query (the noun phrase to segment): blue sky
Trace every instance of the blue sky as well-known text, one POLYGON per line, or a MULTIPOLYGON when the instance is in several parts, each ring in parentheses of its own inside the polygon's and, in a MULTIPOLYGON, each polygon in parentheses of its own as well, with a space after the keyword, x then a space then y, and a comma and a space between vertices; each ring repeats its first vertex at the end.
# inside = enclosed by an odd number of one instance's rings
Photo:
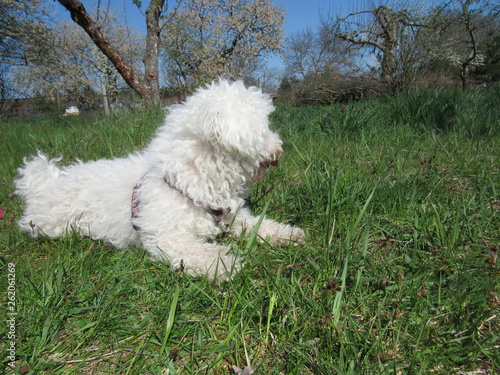
MULTIPOLYGON (((330 7, 336 3, 340 3, 340 1, 316 0, 286 0, 282 3, 287 13, 284 29, 286 34, 290 34, 299 31, 304 30, 308 28, 315 29, 319 23, 320 19, 320 13, 327 15, 330 7)), ((275 3, 280 4, 280 1, 274 1, 275 3)))

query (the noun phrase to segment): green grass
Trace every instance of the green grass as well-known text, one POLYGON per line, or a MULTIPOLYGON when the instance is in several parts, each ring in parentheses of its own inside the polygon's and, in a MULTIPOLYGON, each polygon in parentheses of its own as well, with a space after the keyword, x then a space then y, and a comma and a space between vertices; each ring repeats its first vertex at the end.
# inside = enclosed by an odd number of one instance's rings
MULTIPOLYGON (((232 366, 251 366, 257 374, 494 374, 500 371, 500 275, 492 257, 500 245, 500 150, 500 91, 496 88, 478 92, 428 91, 390 98, 380 98, 343 106, 292 108, 279 105, 271 120, 284 139, 285 154, 263 183, 256 186, 249 202, 257 215, 265 210, 270 217, 302 226, 309 235, 304 246, 279 248, 242 241, 235 244, 247 265, 228 283, 217 284, 171 270, 167 264, 152 264, 140 250, 117 251, 105 243, 70 235, 58 240, 34 240, 18 232, 15 222, 21 214, 22 204, 13 194, 12 178, 23 157, 34 153, 38 147, 53 156, 63 154, 66 160, 122 156, 147 144, 161 120, 161 112, 131 113, 109 118, 33 118, 0 124, 1 142, 0 207, 6 214, 0 221, 1 288, 8 294, 8 263, 15 264, 16 290, 16 369, 10 373, 50 374, 233 374, 232 366)), ((7 300, 2 298, 1 368, 8 366, 7 300)))

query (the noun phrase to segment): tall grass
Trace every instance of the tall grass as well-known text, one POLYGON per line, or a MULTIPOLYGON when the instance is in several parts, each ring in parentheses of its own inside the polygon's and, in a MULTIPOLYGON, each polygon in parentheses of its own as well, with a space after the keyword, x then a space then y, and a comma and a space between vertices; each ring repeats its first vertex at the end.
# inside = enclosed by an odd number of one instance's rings
MULTIPOLYGON (((33 240, 19 233, 15 224, 23 205, 13 194, 12 178, 23 157, 41 149, 51 155, 64 154, 65 160, 123 156, 146 145, 162 118, 161 112, 133 113, 111 118, 74 118, 32 119, 0 125, 2 139, 0 208, 6 213, 0 221, 0 246, 3 274, 0 284, 7 291, 8 262, 16 265, 16 373, 47 374, 234 374, 233 366, 250 366, 258 374, 489 374, 499 372, 500 280, 495 258, 500 242, 499 113, 499 88, 479 92, 429 91, 338 106, 293 108, 278 105, 271 122, 284 138, 285 155, 262 184, 256 186, 249 202, 255 211, 305 228, 309 237, 304 246, 279 248, 257 244, 254 239, 232 243, 246 261, 244 269, 227 283, 216 284, 171 270, 168 265, 150 263, 144 253, 136 249, 118 252, 107 244, 71 235, 59 240, 33 240)), ((7 325, 2 325, 0 348, 7 351, 7 325)), ((4 355, 1 366, 9 370, 9 359, 4 355)))

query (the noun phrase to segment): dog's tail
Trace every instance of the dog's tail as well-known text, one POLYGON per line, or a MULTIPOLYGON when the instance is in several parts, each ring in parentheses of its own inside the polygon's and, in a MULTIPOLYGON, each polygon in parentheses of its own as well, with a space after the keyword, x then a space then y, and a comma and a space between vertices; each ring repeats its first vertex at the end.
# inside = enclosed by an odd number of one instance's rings
POLYGON ((62 157, 51 159, 38 150, 38 155, 33 157, 31 160, 23 159, 23 165, 17 169, 19 176, 14 182, 16 188, 15 193, 26 200, 36 197, 40 195, 46 194, 46 189, 48 184, 53 181, 61 175, 61 169, 57 166, 57 162, 61 160, 62 157))

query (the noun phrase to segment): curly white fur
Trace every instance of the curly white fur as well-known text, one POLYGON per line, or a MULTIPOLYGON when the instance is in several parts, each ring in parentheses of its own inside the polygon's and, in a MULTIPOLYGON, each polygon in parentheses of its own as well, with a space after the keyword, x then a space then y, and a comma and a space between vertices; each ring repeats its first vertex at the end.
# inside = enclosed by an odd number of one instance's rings
MULTIPOLYGON (((169 262, 173 267, 182 267, 192 275, 207 275, 213 278, 225 279, 229 270, 240 270, 241 264, 229 251, 229 247, 217 244, 212 241, 217 234, 226 230, 236 237, 251 231, 259 221, 243 205, 253 183, 260 179, 282 152, 280 137, 269 129, 268 116, 274 108, 269 97, 256 88, 247 88, 241 83, 221 80, 195 92, 182 104, 172 108, 157 136, 144 151, 121 159, 101 160, 61 167, 57 165, 61 158, 50 160, 40 152, 18 169, 20 177, 15 180, 16 193, 25 200, 25 212, 19 223, 21 229, 36 237, 42 234, 55 238, 63 235, 69 230, 76 230, 82 235, 111 242, 116 247, 140 246, 146 250, 152 259, 169 262), (135 187, 138 207, 134 217, 135 230, 131 221, 131 198, 135 187), (214 219, 212 210, 222 210, 222 221, 214 219)), ((258 229, 259 238, 277 244, 289 244, 303 239, 305 233, 299 228, 265 219, 258 229)))

